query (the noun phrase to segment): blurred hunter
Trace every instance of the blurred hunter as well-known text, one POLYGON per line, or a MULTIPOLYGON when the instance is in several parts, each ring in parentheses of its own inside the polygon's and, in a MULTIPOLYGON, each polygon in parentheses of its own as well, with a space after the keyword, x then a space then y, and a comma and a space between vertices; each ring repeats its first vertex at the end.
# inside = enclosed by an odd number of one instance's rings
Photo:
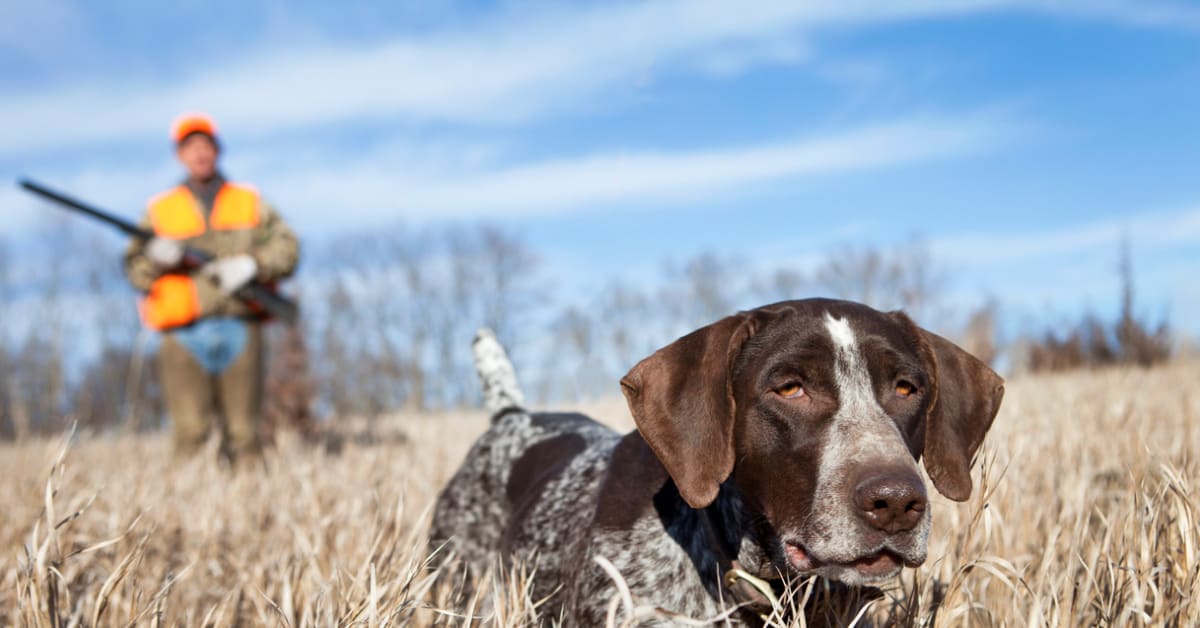
POLYGON ((188 175, 180 184, 150 199, 142 226, 154 232, 153 239, 133 241, 124 256, 125 271, 132 285, 143 294, 138 307, 145 326, 163 333, 159 358, 161 386, 174 429, 174 450, 183 457, 200 449, 214 425, 220 428, 222 456, 232 463, 241 463, 261 457, 260 433, 264 362, 262 326, 266 319, 260 310, 231 296, 252 281, 268 285, 293 273, 300 249, 296 236, 253 186, 229 181, 216 165, 222 149, 214 121, 204 114, 183 114, 171 127, 176 156, 188 175), (187 263, 185 246, 212 254, 213 260, 198 266, 187 263))

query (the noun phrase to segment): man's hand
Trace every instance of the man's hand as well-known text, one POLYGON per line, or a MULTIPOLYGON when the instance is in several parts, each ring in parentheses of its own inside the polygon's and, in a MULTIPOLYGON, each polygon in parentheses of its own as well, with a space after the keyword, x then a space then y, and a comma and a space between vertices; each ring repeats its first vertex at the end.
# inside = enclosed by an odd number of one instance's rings
POLYGON ((160 237, 152 237, 146 244, 144 248, 144 254, 158 267, 165 270, 177 267, 183 260, 185 249, 181 241, 160 237))
POLYGON ((214 279, 222 292, 228 295, 233 293, 256 278, 258 270, 258 264, 250 254, 241 254, 217 259, 208 263, 201 268, 201 273, 214 279))

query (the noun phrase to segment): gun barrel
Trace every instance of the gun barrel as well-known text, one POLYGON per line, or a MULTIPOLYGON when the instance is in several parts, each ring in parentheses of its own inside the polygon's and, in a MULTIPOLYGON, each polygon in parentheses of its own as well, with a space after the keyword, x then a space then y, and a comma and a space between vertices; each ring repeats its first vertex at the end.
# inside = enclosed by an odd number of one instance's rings
POLYGON ((153 233, 143 229, 128 221, 71 197, 50 189, 29 179, 21 179, 18 183, 23 188, 39 196, 55 202, 60 205, 96 218, 113 226, 130 236, 146 239, 153 237, 153 233))

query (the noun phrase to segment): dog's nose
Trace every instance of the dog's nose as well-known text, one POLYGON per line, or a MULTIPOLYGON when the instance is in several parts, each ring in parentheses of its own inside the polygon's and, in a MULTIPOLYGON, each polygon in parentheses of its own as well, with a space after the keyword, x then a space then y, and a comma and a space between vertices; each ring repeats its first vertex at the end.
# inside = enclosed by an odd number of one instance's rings
POLYGON ((913 529, 921 521, 927 506, 927 496, 923 482, 912 472, 904 470, 873 474, 859 482, 854 488, 854 497, 861 516, 872 526, 888 533, 897 533, 913 529))

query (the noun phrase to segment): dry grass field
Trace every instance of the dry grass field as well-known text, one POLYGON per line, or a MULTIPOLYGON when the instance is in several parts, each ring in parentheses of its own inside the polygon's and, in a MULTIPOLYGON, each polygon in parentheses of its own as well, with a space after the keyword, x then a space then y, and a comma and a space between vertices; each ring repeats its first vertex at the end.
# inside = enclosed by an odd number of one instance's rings
MULTIPOLYGON (((0 626, 117 625, 525 625, 537 616, 537 607, 523 594, 528 572, 497 573, 474 600, 453 599, 447 587, 430 586, 449 575, 426 570, 425 529, 432 500, 486 420, 480 413, 401 416, 384 423, 372 440, 351 438, 336 456, 283 437, 263 473, 225 471, 206 459, 173 465, 165 436, 78 436, 64 449, 62 439, 0 445, 0 626)), ((1200 625, 1200 468, 1195 457, 1200 450, 1200 363, 1184 363, 1154 370, 1111 370, 1014 379, 980 460, 975 496, 963 505, 936 499, 929 561, 890 586, 862 620, 883 625, 1200 625)), ((628 427, 624 405, 616 400, 582 409, 628 427)))

